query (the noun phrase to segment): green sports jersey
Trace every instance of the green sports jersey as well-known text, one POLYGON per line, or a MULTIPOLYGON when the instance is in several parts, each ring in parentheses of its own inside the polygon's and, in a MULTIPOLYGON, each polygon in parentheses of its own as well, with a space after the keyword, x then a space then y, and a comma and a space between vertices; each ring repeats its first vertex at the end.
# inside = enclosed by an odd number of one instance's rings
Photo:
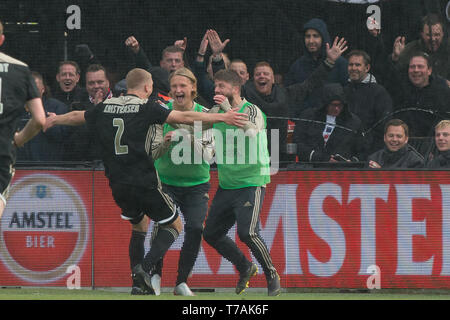
POLYGON ((245 134, 242 129, 222 123, 218 123, 214 124, 214 132, 216 151, 216 159, 218 170, 219 184, 222 189, 235 189, 254 186, 264 186, 270 182, 270 161, 267 143, 267 136, 265 131, 266 125, 266 116, 258 107, 244 100, 241 108, 239 112, 249 114, 249 121, 255 124, 257 129, 253 131, 253 135, 245 134))
MULTIPOLYGON (((177 142, 172 142, 168 150, 159 158, 154 162, 161 182, 173 186, 184 187, 193 186, 208 182, 210 179, 210 166, 199 154, 194 159, 194 150, 192 141, 188 144, 188 148, 180 148, 180 143, 183 143, 184 136, 177 142), (190 154, 181 154, 184 152, 189 152, 190 154)), ((166 123, 163 127, 163 137, 169 132, 177 129, 166 123)), ((196 103, 195 102, 192 111, 199 112, 205 112, 206 108, 196 103)), ((171 109, 173 108, 172 101, 166 105, 171 109)), ((211 139, 208 143, 212 143, 212 137, 211 139)), ((192 134, 192 126, 190 130, 192 134)))

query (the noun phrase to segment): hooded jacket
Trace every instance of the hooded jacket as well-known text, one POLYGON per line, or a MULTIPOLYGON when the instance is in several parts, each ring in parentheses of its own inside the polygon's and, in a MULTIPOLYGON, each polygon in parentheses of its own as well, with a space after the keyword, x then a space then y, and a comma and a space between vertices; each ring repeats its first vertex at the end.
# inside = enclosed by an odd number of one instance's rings
POLYGON ((389 150, 386 146, 382 149, 376 152, 369 156, 366 166, 368 167, 369 161, 374 161, 378 163, 382 168, 392 169, 405 168, 422 168, 424 165, 424 159, 422 155, 411 146, 407 144, 397 151, 394 152, 389 150))
POLYGON ((297 121, 294 131, 294 141, 297 145, 297 153, 300 161, 311 162, 325 162, 329 161, 331 155, 339 154, 348 159, 355 157, 359 159, 363 146, 362 137, 359 133, 361 126, 361 121, 358 116, 350 112, 345 98, 343 89, 340 84, 326 84, 324 87, 324 93, 321 105, 317 108, 311 108, 304 111, 300 116, 301 120, 297 121), (335 100, 342 101, 344 105, 342 111, 336 118, 336 126, 329 137, 327 142, 324 141, 323 132, 326 125, 328 104, 335 100), (308 120, 319 121, 314 122, 308 120))
MULTIPOLYGON (((287 86, 305 81, 327 56, 326 51, 326 44, 332 45, 326 23, 323 20, 315 18, 306 23, 303 28, 303 34, 309 29, 313 29, 318 31, 322 37, 321 53, 319 59, 316 60, 307 49, 303 40, 303 55, 292 64, 285 78, 284 85, 287 86)), ((340 56, 337 60, 333 69, 329 74, 327 81, 329 83, 340 83, 343 87, 347 83, 348 75, 347 67, 348 63, 346 59, 340 56)), ((316 106, 320 104, 321 88, 318 88, 308 95, 303 104, 292 106, 294 110, 290 115, 297 116, 305 109, 316 106)))

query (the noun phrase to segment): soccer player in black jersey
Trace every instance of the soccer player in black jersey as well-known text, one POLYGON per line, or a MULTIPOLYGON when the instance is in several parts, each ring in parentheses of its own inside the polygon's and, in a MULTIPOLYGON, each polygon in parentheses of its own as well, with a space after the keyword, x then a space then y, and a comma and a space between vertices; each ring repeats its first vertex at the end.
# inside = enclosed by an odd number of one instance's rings
POLYGON ((173 124, 179 123, 192 124, 196 121, 203 121, 211 123, 224 122, 241 127, 245 124, 247 117, 239 114, 234 111, 220 114, 213 114, 190 111, 184 112, 170 109, 164 104, 147 100, 152 92, 153 84, 151 74, 142 69, 136 68, 128 73, 126 79, 128 95, 109 99, 99 103, 103 97, 96 97, 97 105, 86 111, 74 111, 61 115, 51 114, 47 119, 45 130, 55 125, 78 125, 86 123, 89 129, 98 140, 101 149, 100 153, 105 167, 105 174, 109 180, 113 197, 118 205, 122 210, 122 217, 131 222, 133 231, 146 232, 147 224, 145 215, 158 222, 160 229, 142 263, 135 266, 132 271, 133 280, 144 291, 152 291, 151 280, 149 273, 177 238, 182 229, 182 224, 179 214, 179 210, 170 197, 163 191, 152 160, 150 146, 151 130, 155 130, 153 125, 166 123, 173 124))
MULTIPOLYGON (((10 183, 14 174, 15 152, 15 147, 21 147, 39 132, 45 123, 45 115, 41 99, 34 80, 28 67, 26 64, 5 54, 0 51, 0 219, 5 207, 10 183), (16 132, 19 121, 25 113, 25 105, 31 114, 31 118, 20 132, 16 132)), ((6 39, 3 33, 3 26, 0 21, 0 47, 6 39)))

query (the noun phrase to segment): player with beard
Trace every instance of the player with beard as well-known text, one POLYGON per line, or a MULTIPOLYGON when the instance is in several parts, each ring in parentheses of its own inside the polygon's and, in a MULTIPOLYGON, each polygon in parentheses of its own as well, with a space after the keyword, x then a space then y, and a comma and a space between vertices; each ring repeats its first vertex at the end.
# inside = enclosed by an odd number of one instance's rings
POLYGON ((236 223, 238 236, 249 248, 263 269, 267 282, 269 296, 277 296, 281 293, 280 278, 272 262, 270 253, 259 232, 259 215, 262 207, 266 186, 270 181, 269 155, 267 147, 266 124, 266 118, 263 112, 256 106, 241 98, 241 83, 238 74, 231 70, 219 70, 214 77, 216 95, 213 100, 219 105, 212 108, 211 112, 223 112, 233 107, 238 108, 240 113, 248 114, 249 119, 244 127, 245 135, 245 149, 236 140, 242 140, 235 136, 244 135, 241 129, 236 132, 236 127, 225 125, 214 125, 216 150, 216 160, 218 169, 219 187, 212 202, 205 225, 204 236, 205 241, 213 247, 236 267, 240 275, 235 292, 240 295, 248 286, 250 278, 258 272, 257 266, 248 260, 232 239, 227 236, 228 231, 236 223), (230 142, 229 135, 230 131, 235 133, 230 142))

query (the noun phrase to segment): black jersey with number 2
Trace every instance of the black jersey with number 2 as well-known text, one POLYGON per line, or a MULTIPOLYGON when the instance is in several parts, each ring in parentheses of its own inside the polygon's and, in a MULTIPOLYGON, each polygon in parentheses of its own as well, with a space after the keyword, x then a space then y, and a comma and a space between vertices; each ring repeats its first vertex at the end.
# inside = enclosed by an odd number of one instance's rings
POLYGON ((85 112, 84 116, 89 129, 98 140, 101 149, 101 153, 105 168, 105 172, 111 183, 119 183, 156 188, 158 181, 150 151, 151 145, 150 138, 151 134, 150 130, 154 130, 154 124, 163 124, 171 111, 165 105, 141 99, 133 95, 129 95, 108 99, 85 112))
POLYGON ((10 163, 14 161, 13 155, 14 153, 12 143, 15 131, 17 130, 20 119, 25 113, 25 105, 27 101, 40 97, 36 84, 27 65, 20 61, 0 52, 0 157, 3 159, 9 159, 10 163))

